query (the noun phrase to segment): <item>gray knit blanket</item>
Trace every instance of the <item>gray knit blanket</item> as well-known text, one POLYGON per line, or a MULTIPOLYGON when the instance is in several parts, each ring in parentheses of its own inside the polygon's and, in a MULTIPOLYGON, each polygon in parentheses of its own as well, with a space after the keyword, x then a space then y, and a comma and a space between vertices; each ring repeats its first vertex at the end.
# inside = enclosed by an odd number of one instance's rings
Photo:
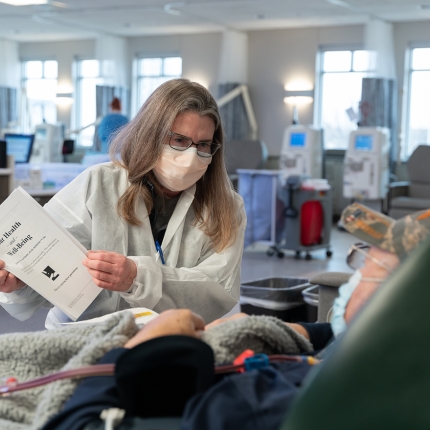
MULTIPOLYGON (((11 376, 22 382, 61 370, 77 368, 94 364, 110 349, 123 346, 138 330, 133 315, 129 312, 124 312, 98 324, 71 326, 48 331, 0 335, 0 378, 11 376)), ((205 331, 202 339, 213 348, 217 364, 232 362, 234 358, 246 349, 251 349, 258 353, 273 354, 277 353, 298 354, 311 351, 313 347, 307 340, 276 318, 264 316, 253 316, 221 324, 205 331)), ((34 430, 42 428, 46 421, 58 412, 71 395, 80 381, 76 379, 65 379, 44 386, 18 392, 6 397, 0 397, 0 430, 34 430)))
POLYGON ((306 339, 288 326, 278 318, 267 316, 250 316, 243 318, 236 319, 225 323, 220 324, 209 329, 203 333, 202 340, 209 344, 212 348, 214 352, 216 364, 221 364, 230 363, 241 353, 246 349, 252 349, 255 353, 276 354, 290 354, 295 355, 313 351, 312 344, 306 339))
MULTIPOLYGON (((115 316, 101 323, 90 325, 72 326, 46 331, 0 335, 0 378, 12 376, 21 382, 62 370, 77 368, 94 364, 108 351, 121 346, 138 331, 134 317, 129 311, 115 316)), ((0 397, 0 430, 28 430, 39 429, 46 423, 49 418, 57 413, 71 395, 79 382, 77 379, 65 379, 43 386, 14 393, 6 397, 0 397)))

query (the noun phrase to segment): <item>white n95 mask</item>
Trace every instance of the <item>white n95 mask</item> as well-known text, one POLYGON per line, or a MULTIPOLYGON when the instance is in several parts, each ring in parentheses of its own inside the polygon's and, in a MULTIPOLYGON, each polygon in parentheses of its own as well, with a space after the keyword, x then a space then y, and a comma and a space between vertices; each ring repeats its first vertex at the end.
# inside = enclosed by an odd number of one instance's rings
POLYGON ((182 191, 194 184, 203 176, 212 160, 212 157, 202 157, 197 154, 197 149, 192 147, 189 148, 184 151, 179 151, 174 149, 166 145, 158 162, 153 171, 159 183, 166 188, 175 192, 182 191))
POLYGON ((346 322, 344 318, 346 308, 351 297, 358 285, 362 282, 381 283, 385 282, 386 278, 381 278, 363 277, 361 271, 357 269, 353 275, 350 278, 347 283, 343 284, 339 289, 339 296, 335 299, 333 309, 332 307, 331 327, 334 335, 337 337, 346 330, 347 326, 346 322))
POLYGON ((347 283, 343 284, 339 289, 339 296, 335 299, 332 312, 331 322, 331 326, 334 336, 337 337, 346 330, 347 326, 346 322, 344 318, 346 307, 353 293, 362 280, 362 275, 360 270, 356 270, 354 274, 350 278, 347 283))

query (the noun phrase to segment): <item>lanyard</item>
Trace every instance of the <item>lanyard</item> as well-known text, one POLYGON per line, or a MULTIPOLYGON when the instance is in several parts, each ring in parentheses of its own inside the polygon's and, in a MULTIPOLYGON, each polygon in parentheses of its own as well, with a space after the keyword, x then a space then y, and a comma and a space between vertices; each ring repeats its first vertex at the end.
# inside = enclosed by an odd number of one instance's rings
MULTIPOLYGON (((153 208, 149 217, 151 227, 151 231, 152 230, 157 220, 157 210, 155 202, 155 197, 154 188, 153 184, 146 179, 146 182, 150 190, 153 203, 153 208)), ((167 225, 166 227, 162 227, 159 231, 155 233, 154 238, 155 242, 155 246, 160 258, 163 265, 165 265, 164 257, 161 246, 159 242, 163 240, 167 225)))
POLYGON ((158 253, 160 257, 162 264, 165 265, 164 255, 163 254, 162 249, 158 241, 155 241, 155 245, 158 253))

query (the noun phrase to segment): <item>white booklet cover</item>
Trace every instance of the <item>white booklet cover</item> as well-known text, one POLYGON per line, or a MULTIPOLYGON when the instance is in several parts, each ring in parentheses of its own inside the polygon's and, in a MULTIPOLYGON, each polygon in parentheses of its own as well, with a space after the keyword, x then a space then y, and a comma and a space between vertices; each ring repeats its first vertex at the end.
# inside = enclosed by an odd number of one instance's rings
POLYGON ((26 192, 19 186, 0 206, 0 257, 6 264, 5 269, 23 281, 55 306, 62 310, 68 317, 75 321, 95 299, 102 290, 93 283, 92 278, 82 261, 86 256, 87 250, 71 234, 61 226, 26 192))
POLYGON ((130 312, 134 315, 135 319, 135 323, 140 327, 146 324, 150 321, 156 318, 159 314, 148 308, 141 307, 137 308, 132 308, 114 312, 103 316, 81 321, 73 322, 67 322, 59 323, 63 326, 72 326, 79 325, 92 324, 100 322, 105 321, 115 315, 126 312, 130 312))

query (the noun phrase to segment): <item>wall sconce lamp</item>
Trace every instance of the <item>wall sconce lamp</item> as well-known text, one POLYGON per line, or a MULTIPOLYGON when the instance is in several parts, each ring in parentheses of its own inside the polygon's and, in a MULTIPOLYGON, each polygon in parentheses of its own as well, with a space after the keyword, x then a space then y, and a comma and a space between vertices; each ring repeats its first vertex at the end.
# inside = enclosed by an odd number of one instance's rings
POLYGON ((73 104, 73 93, 69 92, 57 92, 56 95, 56 103, 60 105, 70 105, 72 102, 73 104))
POLYGON ((284 103, 293 105, 293 124, 299 124, 298 115, 298 106, 313 103, 314 90, 286 90, 285 92, 284 103))

